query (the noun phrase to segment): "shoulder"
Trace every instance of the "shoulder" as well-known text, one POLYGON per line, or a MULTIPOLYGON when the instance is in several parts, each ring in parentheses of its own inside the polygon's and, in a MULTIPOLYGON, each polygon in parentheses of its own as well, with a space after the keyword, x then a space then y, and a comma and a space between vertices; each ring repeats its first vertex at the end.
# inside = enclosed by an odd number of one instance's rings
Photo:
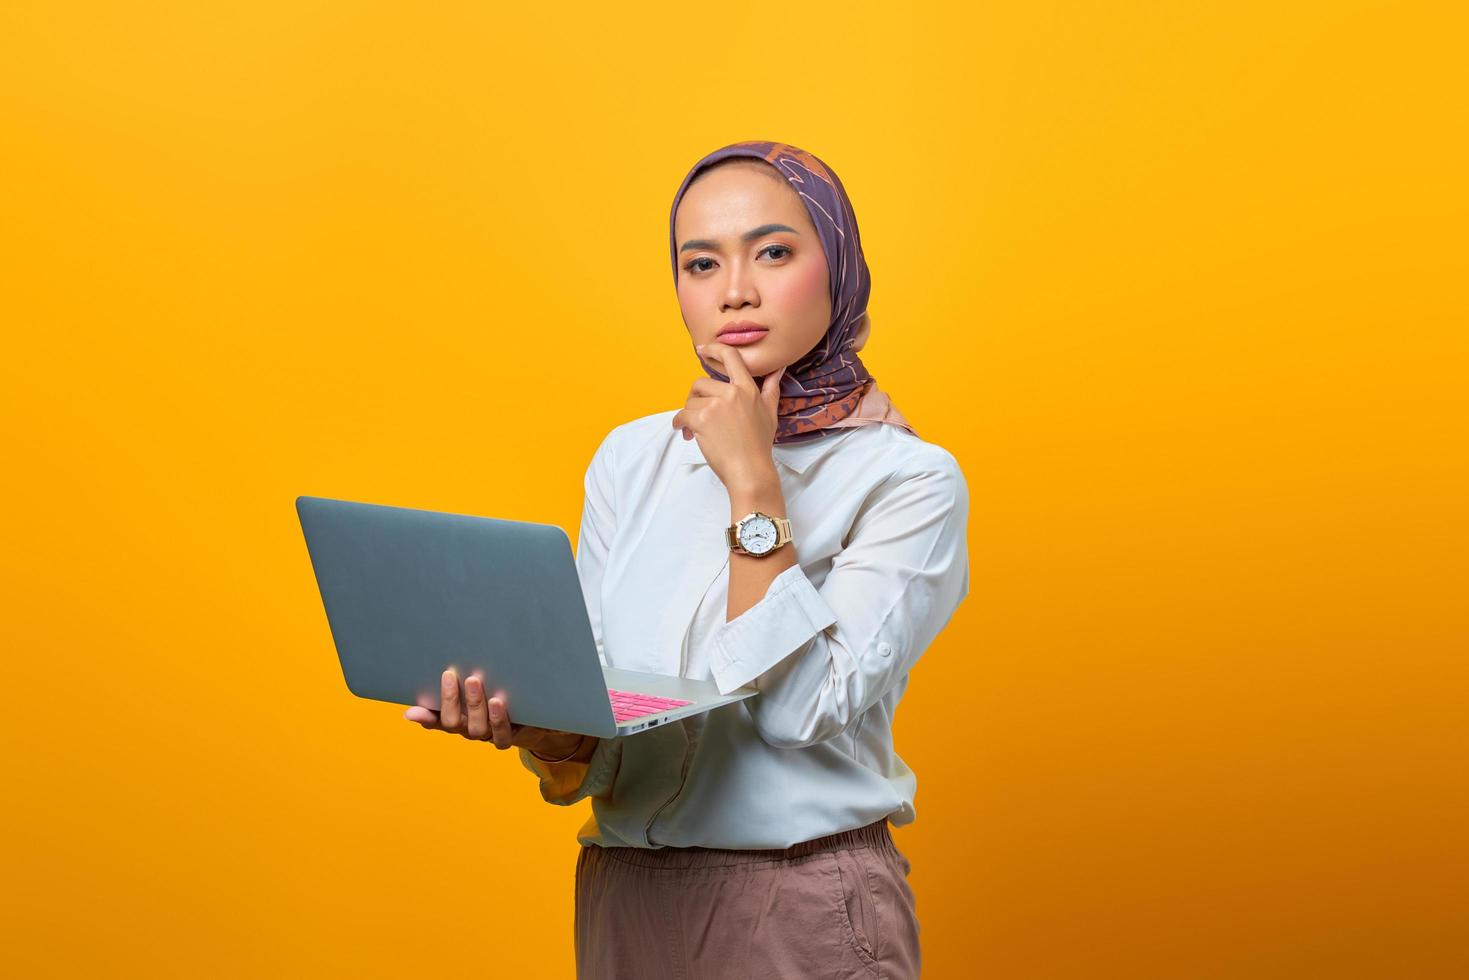
POLYGON ((858 522, 894 520, 925 525, 933 521, 936 515, 944 515, 946 525, 961 526, 966 522, 969 511, 969 491, 964 473, 956 457, 941 445, 925 440, 898 426, 881 424, 858 427, 839 449, 851 462, 846 478, 861 501, 858 507, 858 522))
POLYGON ((639 457, 660 447, 666 447, 673 437, 672 418, 678 410, 669 410, 647 415, 617 424, 605 433, 594 455, 594 462, 609 466, 626 465, 639 457))
POLYGON ((925 440, 903 428, 889 424, 859 426, 841 448, 843 452, 881 463, 876 469, 885 484, 921 477, 962 486, 966 483, 963 471, 956 457, 942 445, 925 440))

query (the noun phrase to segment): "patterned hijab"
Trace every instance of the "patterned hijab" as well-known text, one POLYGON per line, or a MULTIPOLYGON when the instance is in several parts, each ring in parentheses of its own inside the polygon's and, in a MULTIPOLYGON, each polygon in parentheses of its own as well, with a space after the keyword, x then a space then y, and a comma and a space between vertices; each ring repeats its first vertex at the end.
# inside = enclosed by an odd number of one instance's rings
MULTIPOLYGON (((679 273, 674 223, 679 203, 688 187, 703 168, 732 157, 749 157, 770 163, 799 195, 815 226, 828 263, 832 320, 821 340, 805 355, 788 367, 780 382, 776 444, 818 437, 824 430, 871 424, 892 424, 917 434, 884 394, 857 354, 857 335, 866 317, 871 278, 861 247, 855 214, 838 175, 812 154, 786 143, 742 140, 711 152, 694 165, 677 190, 670 214, 670 244, 675 284, 679 273)), ((699 360, 709 377, 726 383, 731 379, 699 360)))

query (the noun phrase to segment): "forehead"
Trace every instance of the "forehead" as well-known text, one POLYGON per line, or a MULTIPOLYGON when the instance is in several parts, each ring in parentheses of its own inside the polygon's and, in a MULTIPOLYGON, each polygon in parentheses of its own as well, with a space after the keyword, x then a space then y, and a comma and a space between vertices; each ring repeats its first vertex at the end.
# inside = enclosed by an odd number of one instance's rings
POLYGON ((700 175, 685 191, 675 216, 676 237, 732 238, 758 225, 770 222, 780 222, 814 237, 815 229, 797 193, 780 175, 767 165, 734 164, 716 168, 700 175))

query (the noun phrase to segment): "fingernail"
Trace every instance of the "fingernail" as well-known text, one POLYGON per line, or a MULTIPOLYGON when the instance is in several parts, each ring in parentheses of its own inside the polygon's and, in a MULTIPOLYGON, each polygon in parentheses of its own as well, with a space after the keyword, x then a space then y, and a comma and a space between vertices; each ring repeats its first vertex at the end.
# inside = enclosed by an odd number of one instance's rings
POLYGON ((696 345, 696 351, 700 351, 703 349, 704 345, 696 345))

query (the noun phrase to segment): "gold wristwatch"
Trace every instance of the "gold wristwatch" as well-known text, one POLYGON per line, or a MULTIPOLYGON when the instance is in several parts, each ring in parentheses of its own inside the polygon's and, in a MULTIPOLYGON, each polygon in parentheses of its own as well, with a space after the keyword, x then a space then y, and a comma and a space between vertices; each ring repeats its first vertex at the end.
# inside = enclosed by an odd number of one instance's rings
POLYGON ((788 518, 771 516, 757 511, 746 515, 725 530, 726 542, 731 552, 759 557, 768 556, 781 546, 793 541, 788 518))

